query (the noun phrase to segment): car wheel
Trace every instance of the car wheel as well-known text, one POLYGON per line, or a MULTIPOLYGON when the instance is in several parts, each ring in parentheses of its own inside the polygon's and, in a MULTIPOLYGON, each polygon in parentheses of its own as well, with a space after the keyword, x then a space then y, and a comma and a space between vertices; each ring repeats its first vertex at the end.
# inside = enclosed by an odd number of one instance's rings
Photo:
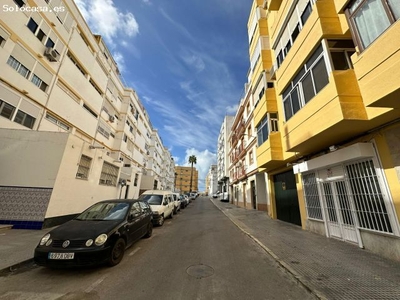
POLYGON ((112 248, 109 259, 109 264, 110 266, 114 266, 120 263, 124 255, 126 244, 124 239, 120 238, 116 241, 116 242, 112 248))
POLYGON ((164 222, 164 217, 165 216, 161 215, 159 220, 158 223, 159 226, 163 226, 164 222))
POLYGON ((152 222, 149 222, 146 234, 143 236, 146 238, 148 238, 152 236, 153 226, 152 222))

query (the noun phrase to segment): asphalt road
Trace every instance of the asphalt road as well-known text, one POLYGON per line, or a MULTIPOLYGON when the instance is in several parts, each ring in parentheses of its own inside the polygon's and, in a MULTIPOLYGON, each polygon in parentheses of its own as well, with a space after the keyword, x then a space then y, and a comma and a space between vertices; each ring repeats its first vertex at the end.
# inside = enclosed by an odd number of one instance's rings
POLYGON ((53 300, 136 299, 169 299, 173 300, 202 299, 225 299, 229 300, 244 299, 297 299, 306 300, 315 298, 287 273, 263 250, 237 227, 205 197, 199 197, 172 219, 167 219, 163 227, 155 227, 151 238, 141 240, 128 249, 122 262, 117 267, 99 267, 86 269, 54 270, 33 266, 22 271, 5 277, 0 277, 0 300, 53 300))

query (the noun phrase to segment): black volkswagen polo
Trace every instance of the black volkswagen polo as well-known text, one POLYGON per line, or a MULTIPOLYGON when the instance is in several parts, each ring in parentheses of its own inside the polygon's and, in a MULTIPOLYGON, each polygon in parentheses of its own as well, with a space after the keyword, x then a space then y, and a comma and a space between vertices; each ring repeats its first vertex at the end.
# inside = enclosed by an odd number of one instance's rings
POLYGON ((34 258, 35 263, 42 266, 52 267, 85 266, 107 263, 111 266, 117 265, 122 259, 124 255, 125 249, 141 238, 151 236, 153 227, 152 222, 152 212, 150 206, 145 202, 134 200, 116 199, 118 200, 108 200, 99 202, 93 205, 73 219, 59 226, 43 236, 38 245, 35 249, 34 258))

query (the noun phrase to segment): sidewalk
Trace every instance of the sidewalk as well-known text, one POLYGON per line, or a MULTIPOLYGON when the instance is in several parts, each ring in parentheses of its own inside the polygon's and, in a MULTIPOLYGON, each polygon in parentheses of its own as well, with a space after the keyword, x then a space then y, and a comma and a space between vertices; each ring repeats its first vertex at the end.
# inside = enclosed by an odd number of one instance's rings
POLYGON ((19 267, 25 264, 33 261, 34 250, 42 236, 49 231, 49 229, 41 230, 7 229, 0 225, 0 274, 10 271, 19 267))
POLYGON ((254 210, 247 210, 228 203, 222 202, 217 199, 210 199, 214 204, 245 233, 263 248, 267 252, 284 268, 293 275, 302 284, 314 294, 321 299, 400 299, 400 262, 392 261, 376 255, 357 246, 303 230, 298 226, 277 220, 272 220, 265 212, 254 210))

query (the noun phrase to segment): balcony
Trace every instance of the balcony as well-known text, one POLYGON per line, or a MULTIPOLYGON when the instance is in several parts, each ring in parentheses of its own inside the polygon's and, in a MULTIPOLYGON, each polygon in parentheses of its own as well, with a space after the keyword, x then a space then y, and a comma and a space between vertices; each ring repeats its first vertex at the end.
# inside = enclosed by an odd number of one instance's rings
POLYGON ((244 166, 240 166, 242 167, 238 167, 233 173, 232 182, 235 183, 246 176, 246 174, 244 166))
POLYGON ((257 126, 261 120, 265 117, 268 112, 277 112, 278 110, 276 98, 275 88, 267 88, 266 91, 259 101, 257 105, 254 110, 254 124, 257 126))
POLYGON ((282 141, 280 132, 270 134, 267 141, 266 141, 256 149, 257 161, 257 168, 264 168, 268 171, 282 165, 284 158, 283 159, 282 141))
POLYGON ((400 78, 400 38, 400 22, 397 22, 386 30, 379 38, 360 54, 355 53, 352 57, 354 68, 359 84, 361 92, 365 105, 369 107, 375 107, 400 108, 400 86, 398 78, 400 78))
POLYGON ((270 11, 275 11, 279 10, 280 7, 282 3, 282 0, 264 0, 263 7, 264 8, 270 11))
POLYGON ((331 145, 339 143, 366 131, 368 116, 359 90, 357 80, 353 69, 342 71, 335 71, 330 74, 328 85, 324 88, 290 119, 284 125, 281 131, 282 132, 283 150, 290 152, 298 152, 305 154, 329 147, 331 145))
POLYGON ((337 15, 335 8, 334 3, 330 1, 317 1, 314 7, 314 9, 297 38, 295 42, 280 66, 276 69, 275 74, 277 81, 276 85, 278 94, 281 94, 283 89, 284 89, 294 76, 298 70, 308 58, 309 54, 314 52, 315 47, 320 44, 321 38, 351 38, 350 34, 344 36, 340 20, 337 15))

